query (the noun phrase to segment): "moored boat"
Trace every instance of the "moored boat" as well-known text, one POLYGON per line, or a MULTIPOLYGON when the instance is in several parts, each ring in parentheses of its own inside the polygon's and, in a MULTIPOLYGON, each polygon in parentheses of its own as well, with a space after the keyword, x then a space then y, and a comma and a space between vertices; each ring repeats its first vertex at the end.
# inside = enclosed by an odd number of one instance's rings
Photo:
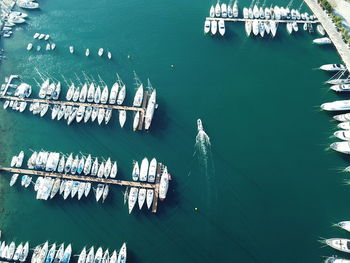
POLYGON ((138 188, 134 187, 131 187, 130 190, 128 200, 128 204, 129 214, 131 213, 134 207, 137 200, 138 194, 138 188))
POLYGON ((168 189, 169 183, 169 177, 167 169, 167 167, 165 167, 162 174, 160 181, 159 190, 159 198, 160 200, 164 200, 166 197, 168 189))
POLYGON ((326 239, 325 242, 327 245, 335 249, 343 252, 350 253, 350 241, 349 239, 337 238, 329 238, 331 239, 326 239))
POLYGON ((147 207, 149 210, 151 206, 153 201, 154 195, 154 190, 152 189, 147 189, 147 196, 146 201, 147 207))

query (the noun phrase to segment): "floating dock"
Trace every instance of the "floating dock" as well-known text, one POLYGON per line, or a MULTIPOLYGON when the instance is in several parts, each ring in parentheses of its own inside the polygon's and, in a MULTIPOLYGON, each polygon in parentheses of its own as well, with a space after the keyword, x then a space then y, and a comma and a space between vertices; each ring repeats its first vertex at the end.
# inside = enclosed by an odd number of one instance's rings
POLYGON ((327 34, 336 48, 344 63, 348 71, 350 72, 350 50, 348 44, 346 44, 342 38, 341 33, 337 31, 337 30, 331 19, 319 5, 316 1, 312 0, 305 0, 305 2, 309 7, 323 27, 327 33, 327 34))
POLYGON ((266 21, 271 22, 273 21, 277 23, 286 23, 290 22, 303 23, 301 24, 308 23, 313 23, 311 24, 319 23, 319 21, 317 20, 282 20, 268 19, 264 19, 256 18, 258 19, 252 18, 254 19, 248 18, 231 18, 213 17, 208 17, 205 19, 210 21, 213 20, 220 21, 218 20, 223 20, 226 22, 238 22, 255 21, 253 20, 262 21, 266 21))
POLYGON ((163 165, 159 163, 158 165, 156 179, 156 183, 154 184, 149 183, 145 182, 127 181, 122 180, 101 178, 82 175, 78 175, 64 174, 52 172, 41 171, 28 169, 14 168, 0 167, 0 171, 8 172, 13 174, 14 173, 32 175, 40 176, 45 177, 50 177, 63 179, 79 181, 95 183, 99 183, 117 185, 131 187, 136 187, 150 189, 154 189, 154 194, 152 206, 152 213, 156 213, 157 210, 159 186, 160 180, 160 173, 163 169, 163 165))

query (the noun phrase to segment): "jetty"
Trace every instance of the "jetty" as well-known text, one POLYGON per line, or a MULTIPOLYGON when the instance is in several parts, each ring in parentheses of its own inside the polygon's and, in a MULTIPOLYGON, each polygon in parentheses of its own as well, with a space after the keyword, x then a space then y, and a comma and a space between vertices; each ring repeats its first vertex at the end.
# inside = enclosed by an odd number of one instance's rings
POLYGON ((248 18, 231 18, 213 17, 206 17, 206 20, 210 20, 209 21, 213 20, 220 21, 218 20, 223 20, 226 22, 238 22, 255 21, 253 20, 260 21, 267 21, 271 22, 273 21, 277 23, 287 23, 291 22, 302 23, 302 24, 307 23, 313 23, 311 24, 319 23, 319 21, 317 20, 280 20, 270 19, 252 18, 254 19, 248 18))
POLYGON ((323 27, 334 45, 335 46, 345 65, 348 71, 350 72, 350 51, 349 47, 344 41, 342 38, 341 34, 337 30, 331 19, 321 7, 315 0, 305 0, 305 2, 309 7, 323 27))
POLYGON ((7 91, 13 80, 19 78, 19 76, 17 75, 10 75, 10 76, 6 82, 4 89, 2 92, 2 95, 4 95, 8 92, 7 91))

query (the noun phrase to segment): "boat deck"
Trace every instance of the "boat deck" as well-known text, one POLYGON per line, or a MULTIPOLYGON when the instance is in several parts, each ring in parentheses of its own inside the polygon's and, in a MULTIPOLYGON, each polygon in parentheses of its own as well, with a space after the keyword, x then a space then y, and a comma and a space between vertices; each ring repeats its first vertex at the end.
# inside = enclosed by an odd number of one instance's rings
POLYGON ((343 40, 340 32, 338 32, 330 17, 323 10, 316 1, 312 0, 305 0, 305 2, 309 7, 314 14, 318 19, 321 24, 327 33, 327 34, 336 48, 344 63, 348 71, 350 71, 350 49, 348 45, 343 40))
POLYGON ((317 20, 307 20, 309 21, 303 20, 281 20, 267 19, 263 19, 257 18, 259 19, 241 18, 231 18, 213 17, 208 17, 205 19, 210 21, 212 20, 216 20, 218 21, 222 19, 223 20, 226 22, 243 22, 256 20, 259 21, 270 21, 268 22, 274 21, 277 23, 286 23, 290 22, 303 23, 313 23, 311 24, 319 23, 319 21, 317 20))

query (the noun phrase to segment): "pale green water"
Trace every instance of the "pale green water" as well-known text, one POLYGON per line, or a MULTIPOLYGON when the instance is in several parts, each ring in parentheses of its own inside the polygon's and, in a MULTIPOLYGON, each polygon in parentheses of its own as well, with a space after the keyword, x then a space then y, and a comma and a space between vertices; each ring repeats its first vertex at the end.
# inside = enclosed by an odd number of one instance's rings
MULTIPOLYGON (((69 78, 82 71, 97 78, 98 73, 110 85, 114 82, 117 71, 127 85, 128 92, 126 104, 130 105, 134 91, 132 73, 134 69, 144 82, 148 76, 157 90, 159 108, 156 112, 151 133, 132 133, 131 114, 124 129, 119 128, 116 113, 109 126, 103 128, 91 124, 66 126, 64 122, 51 121, 48 117, 42 119, 29 113, 19 114, 12 111, 0 110, 1 146, 1 164, 8 165, 11 157, 22 149, 42 149, 65 152, 81 152, 118 160, 120 178, 130 179, 132 160, 155 157, 167 165, 173 177, 167 200, 160 204, 156 215, 143 211, 128 215, 127 207, 123 206, 122 188, 113 189, 106 204, 96 204, 92 197, 83 201, 57 199, 45 202, 35 200, 35 191, 8 187, 9 177, 1 177, 1 227, 5 240, 30 241, 34 244, 46 241, 72 243, 75 254, 86 244, 118 249, 125 240, 128 244, 129 262, 319 262, 322 256, 334 254, 333 250, 322 247, 317 241, 320 237, 349 236, 329 225, 342 220, 347 220, 349 188, 342 184, 347 175, 338 173, 337 169, 348 165, 348 159, 325 150, 334 139, 329 138, 335 129, 335 123, 330 121, 330 116, 319 111, 319 104, 338 98, 320 84, 328 78, 327 74, 314 69, 325 63, 340 62, 335 50, 316 47, 311 44, 313 37, 303 32, 289 37, 283 25, 275 39, 246 39, 243 24, 227 25, 227 35, 224 39, 202 35, 203 23, 211 3, 207 1, 83 1, 63 1, 40 1, 42 11, 30 12, 29 24, 19 28, 12 39, 3 42, 7 57, 0 69, 1 79, 11 74, 20 74, 25 81, 34 85, 35 67, 61 80, 60 73, 69 78), (211 140, 212 157, 208 159, 208 170, 203 169, 203 161, 194 156, 197 118, 202 118, 204 127, 211 140), (49 33, 57 46, 56 52, 27 52, 25 48, 35 32, 49 33), (100 46, 113 52, 113 60, 101 59, 95 54, 100 46), (87 46, 94 53, 88 59, 83 54, 87 46), (76 53, 72 56, 68 51, 68 45, 75 45, 76 53)), ((279 0, 273 4, 288 4, 279 0)), ((240 6, 251 4, 241 1, 240 6)))

